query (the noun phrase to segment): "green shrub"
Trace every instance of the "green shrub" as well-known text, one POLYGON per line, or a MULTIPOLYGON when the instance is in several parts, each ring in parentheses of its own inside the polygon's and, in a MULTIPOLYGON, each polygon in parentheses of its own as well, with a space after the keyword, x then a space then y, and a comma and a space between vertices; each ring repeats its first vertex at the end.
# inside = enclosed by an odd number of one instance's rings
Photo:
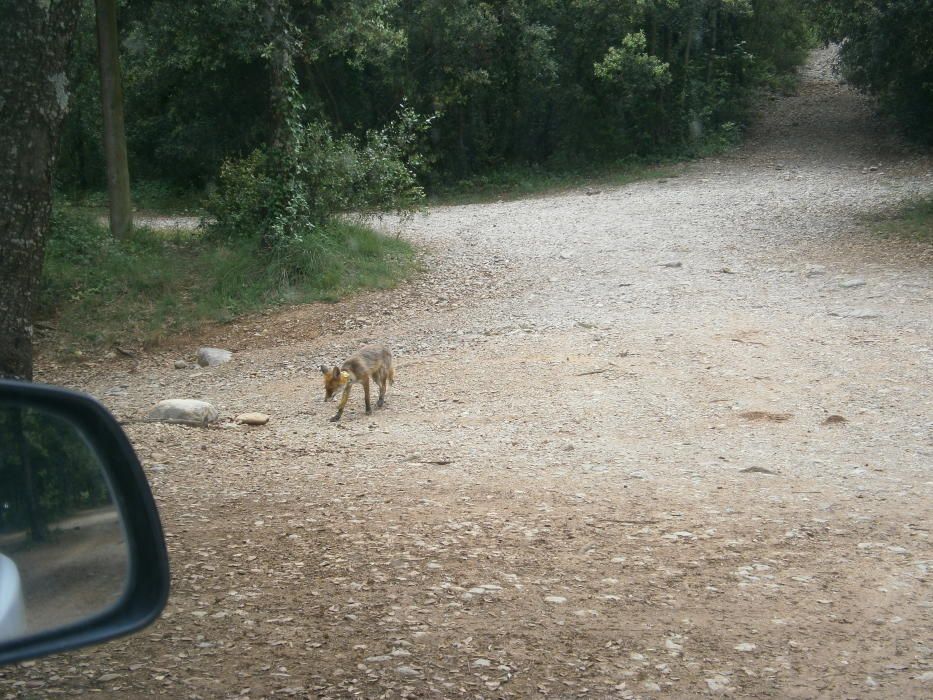
POLYGON ((323 123, 313 123, 303 128, 300 135, 295 183, 289 182, 277 172, 277 160, 265 149, 258 149, 245 158, 226 162, 222 167, 217 192, 208 200, 207 211, 214 218, 207 226, 210 236, 226 240, 239 239, 289 241, 304 241, 310 231, 328 223, 340 214, 351 212, 366 214, 383 211, 409 212, 423 200, 424 192, 416 179, 421 163, 418 148, 419 138, 429 122, 404 109, 397 120, 384 129, 369 132, 364 142, 351 135, 337 136, 323 123), (299 201, 296 211, 287 212, 287 219, 303 230, 287 231, 269 236, 267 232, 276 225, 283 202, 299 201), (296 189, 288 196, 286 188, 296 189))

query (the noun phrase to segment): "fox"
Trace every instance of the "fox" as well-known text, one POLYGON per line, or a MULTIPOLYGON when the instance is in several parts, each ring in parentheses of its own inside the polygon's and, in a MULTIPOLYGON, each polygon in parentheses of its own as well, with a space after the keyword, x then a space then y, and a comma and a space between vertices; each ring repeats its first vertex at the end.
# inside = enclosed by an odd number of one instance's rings
POLYGON ((384 407, 387 383, 394 383, 393 355, 389 349, 380 345, 367 345, 352 355, 339 367, 335 366, 330 369, 323 365, 321 367, 325 392, 325 402, 333 399, 338 391, 343 387, 343 393, 339 403, 337 413, 329 421, 338 422, 341 418, 350 395, 352 386, 358 383, 363 385, 366 415, 372 415, 370 400, 370 380, 374 381, 380 389, 376 407, 384 407))

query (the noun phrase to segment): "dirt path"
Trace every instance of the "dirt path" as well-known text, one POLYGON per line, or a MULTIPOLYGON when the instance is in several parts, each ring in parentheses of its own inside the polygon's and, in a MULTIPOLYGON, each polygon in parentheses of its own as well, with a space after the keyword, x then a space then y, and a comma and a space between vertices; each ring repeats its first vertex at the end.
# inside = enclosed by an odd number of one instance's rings
POLYGON ((136 424, 128 427, 152 481, 169 538, 175 588, 165 616, 140 636, 0 672, 0 696, 31 697, 99 690, 99 697, 610 697, 919 698, 933 695, 933 600, 930 596, 933 318, 930 248, 873 238, 857 217, 933 188, 933 163, 898 147, 876 123, 864 101, 827 79, 827 53, 816 53, 799 95, 771 102, 746 147, 728 157, 693 164, 670 180, 505 203, 439 208, 400 226, 403 234, 430 247, 432 272, 406 289, 261 317, 224 329, 206 341, 238 350, 233 363, 212 370, 172 370, 170 353, 144 357, 136 370, 119 360, 66 368, 45 367, 41 378, 90 389, 122 416, 138 416, 163 397, 208 398, 227 416, 256 409, 273 415, 267 427, 205 430, 136 424), (399 355, 398 381, 384 410, 367 419, 355 395, 340 426, 326 422, 334 407, 320 403, 318 369, 372 338, 387 342, 399 355))

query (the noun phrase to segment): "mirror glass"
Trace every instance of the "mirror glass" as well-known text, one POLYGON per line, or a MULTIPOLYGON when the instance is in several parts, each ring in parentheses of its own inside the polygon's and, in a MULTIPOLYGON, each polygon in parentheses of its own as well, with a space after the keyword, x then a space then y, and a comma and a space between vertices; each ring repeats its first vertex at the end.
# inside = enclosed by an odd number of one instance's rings
POLYGON ((69 625, 96 615, 117 604, 125 589, 129 570, 129 553, 120 513, 112 495, 102 460, 77 426, 57 414, 14 404, 0 403, 0 643, 69 625))

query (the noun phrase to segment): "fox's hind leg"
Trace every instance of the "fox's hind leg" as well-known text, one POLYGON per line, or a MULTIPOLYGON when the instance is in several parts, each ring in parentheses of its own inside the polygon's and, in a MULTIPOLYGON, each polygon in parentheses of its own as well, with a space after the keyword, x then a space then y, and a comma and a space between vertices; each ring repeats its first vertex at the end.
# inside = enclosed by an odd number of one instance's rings
POLYGON ((365 403, 365 411, 367 415, 372 415, 372 410, 370 402, 370 380, 368 376, 363 378, 362 382, 363 386, 365 403))
POLYGON ((381 370, 376 378, 379 388, 379 394, 377 404, 377 408, 383 408, 386 391, 387 374, 385 370, 381 370))

